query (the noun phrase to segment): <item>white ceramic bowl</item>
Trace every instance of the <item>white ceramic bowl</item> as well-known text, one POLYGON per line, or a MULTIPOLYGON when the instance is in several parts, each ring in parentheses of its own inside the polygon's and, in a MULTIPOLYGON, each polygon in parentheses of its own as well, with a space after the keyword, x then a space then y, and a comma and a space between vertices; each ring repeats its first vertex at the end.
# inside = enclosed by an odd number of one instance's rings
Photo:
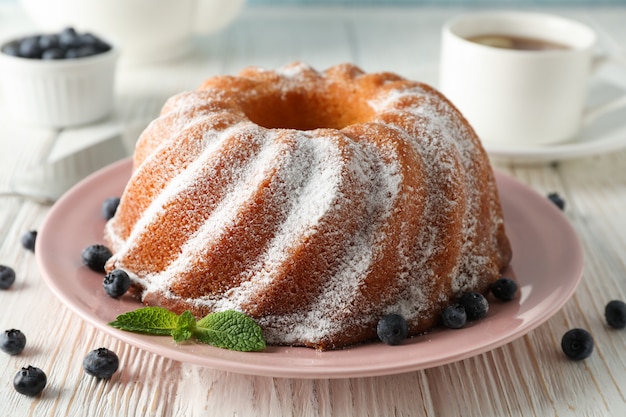
POLYGON ((100 54, 81 58, 57 60, 46 60, 22 58, 0 53, 0 80, 5 106, 14 120, 24 123, 47 127, 65 127, 85 124, 99 120, 110 114, 113 108, 114 94, 115 65, 119 54, 114 46, 111 50, 100 54))

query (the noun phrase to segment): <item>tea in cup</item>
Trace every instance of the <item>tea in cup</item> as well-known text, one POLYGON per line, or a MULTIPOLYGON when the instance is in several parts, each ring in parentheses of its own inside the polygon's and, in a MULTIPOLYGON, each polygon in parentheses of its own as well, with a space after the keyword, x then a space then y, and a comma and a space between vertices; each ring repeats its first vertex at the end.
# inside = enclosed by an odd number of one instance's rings
POLYGON ((586 106, 590 78, 602 60, 595 54, 596 34, 590 27, 579 22, 558 16, 539 13, 502 11, 467 14, 450 20, 443 26, 439 88, 465 116, 485 144, 510 145, 547 145, 572 140, 585 124, 591 122, 594 116, 626 104, 623 98, 593 109, 586 106))

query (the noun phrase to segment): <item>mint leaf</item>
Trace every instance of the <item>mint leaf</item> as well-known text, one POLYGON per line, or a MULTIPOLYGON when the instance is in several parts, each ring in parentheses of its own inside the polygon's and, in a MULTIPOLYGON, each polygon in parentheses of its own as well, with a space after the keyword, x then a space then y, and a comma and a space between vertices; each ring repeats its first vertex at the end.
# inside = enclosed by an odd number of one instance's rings
POLYGON ((195 337, 198 341, 222 348, 247 352, 264 350, 267 346, 262 334, 262 330, 254 320, 242 313, 232 310, 222 312, 212 313, 197 322, 192 313, 188 310, 179 315, 161 307, 145 307, 118 316, 113 322, 109 323, 112 327, 127 331, 155 335, 165 335, 172 336, 177 343, 185 341, 195 337))
POLYGON ((177 343, 190 339, 193 333, 196 328, 196 322, 195 318, 189 310, 187 310, 181 314, 178 318, 176 327, 171 333, 174 339, 177 343))
POLYGON ((262 330, 254 320, 242 313, 232 310, 227 311, 212 313, 197 322, 194 336, 200 341, 217 347, 240 351, 259 351, 265 349, 266 344, 262 334, 262 330))
POLYGON ((112 327, 127 331, 151 334, 154 335, 171 335, 173 330, 178 329, 179 316, 176 314, 162 307, 145 307, 118 316, 113 322, 109 323, 112 327))

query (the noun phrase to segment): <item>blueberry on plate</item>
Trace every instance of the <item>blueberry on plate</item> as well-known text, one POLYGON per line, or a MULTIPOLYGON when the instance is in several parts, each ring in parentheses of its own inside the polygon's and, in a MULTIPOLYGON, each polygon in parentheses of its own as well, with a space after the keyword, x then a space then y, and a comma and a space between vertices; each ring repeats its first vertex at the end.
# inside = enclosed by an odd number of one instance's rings
POLYGON ((465 326, 467 321, 467 315, 463 306, 459 304, 455 304, 447 307, 443 310, 442 315, 442 324, 446 327, 452 329, 459 329, 465 326))
POLYGON ((611 300, 605 307, 605 318, 608 325, 616 329, 622 329, 626 328, 626 303, 620 300, 611 300))
POLYGON ((460 297, 459 302, 464 308, 467 316, 467 320, 472 321, 480 319, 484 317, 488 311, 489 305, 487 299, 481 294, 477 292, 466 292, 460 297))
POLYGON ((36 396, 44 389, 47 383, 47 376, 41 369, 29 365, 28 367, 23 367, 15 376, 13 382, 14 388, 18 393, 29 396, 36 396))
POLYGON ((120 269, 116 269, 105 275, 103 283, 103 287, 106 293, 110 296, 114 298, 118 298, 128 291, 131 283, 129 275, 124 271, 120 269))
POLYGON ((563 336, 561 342, 561 346, 564 353, 569 359, 576 360, 583 360, 590 356, 594 348, 594 341, 592 336, 587 330, 579 328, 568 330, 563 336))
POLYGON ((110 378, 117 370, 119 366, 119 358, 115 353, 108 349, 102 347, 89 352, 83 360, 83 367, 86 373, 100 379, 110 378))
POLYGON ((10 355, 18 355, 23 351, 26 344, 26 338, 24 334, 19 330, 15 329, 9 329, 0 334, 0 350, 10 355))
POLYGON ((105 272, 105 265, 107 260, 112 256, 112 252, 105 246, 101 244, 94 244, 86 247, 82 252, 81 257, 83 264, 87 266, 94 271, 99 272, 105 272))
POLYGON ((20 240, 23 247, 26 249, 34 252, 35 251, 35 247, 37 235, 37 231, 33 230, 31 230, 26 232, 22 235, 20 240))
POLYGON ((15 272, 10 266, 0 265, 0 289, 5 290, 11 287, 15 280, 16 276, 15 272))
POLYGON ((391 345, 398 345, 408 336, 408 327, 405 319, 401 315, 395 314, 389 314, 382 317, 377 324, 377 334, 380 340, 385 343, 391 345))
POLYGON ((511 301, 514 297, 517 291, 517 283, 513 279, 505 277, 501 277, 492 284, 491 291, 494 297, 502 301, 511 301))
POLYGON ((105 199, 102 205, 101 210, 102 216, 107 220, 111 219, 115 214, 120 202, 120 197, 111 197, 106 199, 105 199))

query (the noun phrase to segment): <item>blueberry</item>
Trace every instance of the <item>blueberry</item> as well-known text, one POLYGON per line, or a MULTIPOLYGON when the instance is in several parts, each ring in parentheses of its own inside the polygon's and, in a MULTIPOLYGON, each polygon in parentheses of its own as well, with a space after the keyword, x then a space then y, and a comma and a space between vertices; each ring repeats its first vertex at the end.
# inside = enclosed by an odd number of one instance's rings
POLYGON ((10 266, 0 265, 0 289, 5 290, 11 287, 15 280, 16 276, 15 272, 10 266))
POLYGON ((78 35, 82 46, 90 45, 94 46, 98 43, 98 39, 97 37, 90 33, 83 33, 78 35))
POLYGON ((87 266, 94 271, 99 272, 105 272, 105 264, 108 259, 112 256, 112 253, 106 246, 99 244, 87 246, 82 252, 81 257, 83 264, 87 266))
POLYGON ((485 297, 481 294, 477 292, 466 292, 460 297, 459 302, 464 308, 469 321, 477 320, 483 318, 486 314, 489 308, 488 302, 485 297))
POLYGON ((377 324, 377 333, 380 340, 385 343, 391 345, 398 345, 408 336, 408 329, 406 321, 403 317, 397 314, 389 314, 382 317, 377 324))
POLYGON ((19 55, 19 41, 15 41, 5 44, 2 48, 2 53, 3 53, 7 55, 18 57, 19 55))
POLYGON ((620 300, 612 300, 606 305, 605 310, 605 318, 608 325, 612 327, 617 329, 621 329, 626 328, 626 303, 620 300))
POLYGON ((120 198, 116 197, 110 197, 105 200, 102 205, 101 210, 102 216, 107 220, 111 219, 115 214, 120 202, 120 198))
POLYGON ((36 59, 40 58, 42 51, 39 45, 39 37, 35 36, 31 36, 33 37, 28 37, 21 40, 18 47, 18 52, 20 57, 36 59))
POLYGON ((63 59, 65 56, 65 52, 63 49, 59 48, 51 48, 42 52, 41 59, 44 60, 63 59))
POLYGON ((90 46, 94 48, 99 53, 108 51, 111 48, 110 45, 94 35, 90 33, 79 34, 79 38, 82 46, 90 46))
POLYGON ((107 294, 113 298, 117 298, 121 296, 129 290, 131 282, 129 276, 124 270, 116 269, 107 274, 104 279, 103 284, 104 289, 107 294))
POLYGON ((94 46, 80 46, 75 48, 69 48, 65 53, 65 59, 72 59, 81 58, 94 55, 98 53, 94 46))
POLYGON ((467 315, 463 306, 459 304, 455 304, 447 307, 443 310, 442 315, 442 322, 445 327, 452 329, 457 329, 461 328, 465 326, 467 321, 467 315))
POLYGON ((552 201, 560 210, 564 210, 565 208, 565 201, 559 194, 555 192, 552 192, 547 195, 548 199, 552 201))
POLYGON ((20 354, 23 350, 26 344, 26 338, 24 334, 19 330, 13 329, 8 330, 0 334, 0 350, 10 355, 16 355, 20 354))
POLYGON ((514 297, 517 291, 517 283, 513 280, 506 277, 502 277, 495 281, 491 288, 491 291, 494 297, 502 301, 511 301, 514 297))
POLYGON ((594 342, 593 338, 589 332, 583 329, 577 328, 567 331, 563 336, 561 342, 561 346, 564 353, 569 359, 576 360, 583 360, 590 356, 594 347, 594 342))
POLYGON ((30 396, 36 396, 44 389, 47 383, 47 378, 45 373, 40 369, 29 365, 28 367, 23 367, 15 376, 13 382, 14 387, 18 393, 30 396))
POLYGON ((34 252, 35 251, 35 247, 37 235, 37 231, 33 230, 32 230, 25 233, 21 236, 21 242, 22 246, 26 249, 34 252))
POLYGON ((58 37, 60 46, 67 49, 72 48, 76 48, 81 46, 80 38, 74 28, 70 27, 64 29, 59 33, 58 37))
POLYGON ((95 377, 103 379, 110 378, 117 370, 119 366, 119 360, 117 355, 113 352, 103 347, 90 351, 83 360, 83 367, 86 373, 95 377))
POLYGON ((44 34, 39 37, 38 42, 40 48, 44 51, 50 49, 58 49, 60 45, 59 40, 59 38, 57 34, 44 34))
POLYGON ((73 28, 69 27, 59 33, 36 35, 17 39, 2 46, 2 53, 13 56, 27 58, 48 60, 53 59, 78 58, 89 56, 105 52, 111 49, 110 45, 99 38, 89 33, 79 33, 73 28))

